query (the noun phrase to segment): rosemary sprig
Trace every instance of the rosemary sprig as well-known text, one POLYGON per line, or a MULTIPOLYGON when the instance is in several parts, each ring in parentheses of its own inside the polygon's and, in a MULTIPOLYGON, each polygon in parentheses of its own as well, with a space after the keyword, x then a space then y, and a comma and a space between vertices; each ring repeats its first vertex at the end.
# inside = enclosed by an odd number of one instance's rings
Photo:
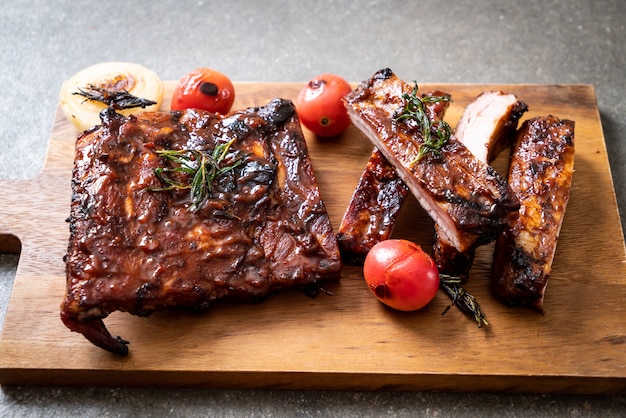
POLYGON ((155 104, 158 102, 147 99, 137 97, 125 90, 109 89, 91 84, 84 88, 78 88, 78 91, 71 94, 83 96, 85 97, 85 101, 95 101, 103 103, 117 110, 127 109, 139 107, 144 108, 155 104))
POLYGON ((405 106, 399 114, 395 118, 396 121, 407 120, 412 120, 417 122, 423 137, 423 142, 419 148, 417 157, 412 164, 420 160, 429 153, 440 155, 440 150, 450 137, 451 130, 448 124, 444 121, 438 121, 433 124, 429 119, 425 110, 425 104, 436 103, 442 101, 451 101, 450 96, 426 96, 421 99, 418 95, 418 86, 416 82, 411 93, 404 93, 402 97, 405 101, 405 106))
POLYGON ((462 312, 473 316, 479 328, 489 325, 481 308, 474 296, 462 287, 460 278, 444 274, 440 274, 440 287, 446 294, 451 299, 451 303, 446 307, 442 313, 442 315, 448 312, 452 305, 456 305, 462 312))
POLYGON ((174 167, 158 167, 154 169, 154 174, 165 186, 161 188, 151 188, 152 191, 182 190, 189 189, 190 193, 191 210, 195 212, 201 208, 213 195, 214 182, 243 163, 243 157, 236 158, 230 165, 222 165, 234 140, 233 140, 217 145, 212 151, 204 150, 157 150, 157 154, 172 162, 174 167), (181 173, 191 177, 191 181, 186 183, 175 180, 169 175, 173 173, 181 173))

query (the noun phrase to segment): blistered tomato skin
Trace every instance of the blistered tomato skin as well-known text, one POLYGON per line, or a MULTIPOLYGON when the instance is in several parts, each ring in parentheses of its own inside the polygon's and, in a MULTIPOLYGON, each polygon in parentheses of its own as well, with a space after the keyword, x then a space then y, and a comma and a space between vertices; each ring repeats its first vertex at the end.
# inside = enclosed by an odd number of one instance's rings
POLYGON ((415 243, 405 240, 392 239, 383 241, 374 246, 366 257, 363 269, 365 280, 374 296, 382 302, 392 308, 403 311, 412 311, 420 309, 427 305, 434 297, 439 287, 439 274, 433 259, 415 243))
POLYGON ((311 79, 299 93, 295 103, 298 115, 303 125, 317 135, 323 137, 333 137, 338 135, 345 131, 349 126, 351 122, 344 105, 341 99, 352 90, 350 84, 342 78, 333 74, 325 73, 311 79))
POLYGON ((191 108, 195 108, 204 110, 215 113, 226 114, 231 110, 235 97, 235 92, 233 84, 228 77, 221 73, 212 69, 206 68, 200 68, 186 74, 178 83, 173 93, 171 107, 172 110, 179 110, 191 108))

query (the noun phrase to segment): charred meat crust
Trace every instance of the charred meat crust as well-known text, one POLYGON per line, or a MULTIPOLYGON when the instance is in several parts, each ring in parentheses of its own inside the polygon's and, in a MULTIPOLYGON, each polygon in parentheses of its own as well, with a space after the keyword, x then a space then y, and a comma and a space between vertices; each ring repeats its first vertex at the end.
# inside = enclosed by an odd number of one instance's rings
POLYGON ((354 124, 365 133, 373 143, 397 170, 398 174, 430 216, 440 225, 442 231, 458 250, 463 251, 479 242, 488 242, 498 235, 507 220, 520 206, 507 184, 492 168, 476 159, 467 148, 452 136, 441 149, 439 154, 430 153, 420 160, 416 158, 423 138, 417 127, 403 121, 396 121, 395 117, 404 107, 403 93, 411 93, 412 87, 400 80, 388 70, 381 70, 371 78, 361 83, 358 88, 344 98, 348 111, 354 124))
POLYGON ((395 169, 378 150, 374 149, 356 187, 342 220, 337 237, 342 259, 349 264, 359 265, 363 263, 368 252, 375 244, 389 238, 399 215, 400 209, 408 193, 408 189, 404 183, 398 176, 395 169))
MULTIPOLYGON (((343 260, 348 263, 358 265, 362 264, 369 250, 377 243, 390 238, 404 201, 409 192, 408 188, 397 174, 395 168, 375 147, 355 189, 342 219, 338 234, 338 243, 343 260)), ((449 105, 449 101, 439 101, 435 103, 429 103, 424 107, 431 122, 442 120, 449 105)), ((439 91, 432 91, 422 95, 422 97, 449 96, 449 94, 439 91)))
POLYGON ((468 281, 471 268, 473 264, 477 245, 471 247, 463 251, 458 251, 445 237, 440 235, 439 229, 436 224, 433 236, 433 259, 440 273, 452 276, 457 277, 461 280, 460 284, 464 284, 468 281))
POLYGON ((129 342, 124 340, 120 336, 113 337, 106 328, 102 319, 95 318, 83 321, 82 322, 68 312, 62 310, 61 315, 62 322, 71 330, 82 334, 88 340, 93 344, 115 354, 126 356, 128 353, 128 346, 129 342))
MULTIPOLYGON (((66 256, 67 292, 61 308, 61 317, 66 326, 106 350, 123 355, 127 353, 126 342, 109 334, 102 320, 115 310, 146 316, 156 310, 175 308, 206 309, 212 302, 222 300, 255 301, 286 288, 300 288, 310 294, 312 288, 339 278, 341 263, 335 235, 322 200, 294 106, 290 101, 275 98, 265 106, 243 110, 224 117, 196 110, 147 113, 125 118, 109 110, 102 114, 102 125, 81 135, 77 140, 72 182, 73 192, 69 220, 70 237, 66 256), (159 150, 209 150, 232 140, 226 159, 242 158, 242 164, 213 182, 212 196, 195 212, 190 209, 189 190, 158 191, 163 186, 154 169, 173 164, 158 154, 159 150)), ((179 181, 190 184, 189 174, 176 174, 179 181)))
MULTIPOLYGON (((469 148, 476 157, 483 162, 489 164, 505 149, 510 147, 515 137, 515 133, 521 116, 527 111, 528 106, 514 95, 500 91, 488 91, 480 94, 466 107, 457 125, 455 132, 456 138, 469 148)), ((474 258, 475 246, 463 252, 459 252, 439 231, 439 227, 436 223, 433 247, 433 258, 440 272, 453 276, 459 277, 464 284, 468 279, 474 258)))
POLYGON ((545 117, 538 117, 525 121, 518 133, 516 142, 513 150, 509 172, 509 183, 521 202, 519 216, 512 219, 496 242, 491 282, 494 293, 504 302, 509 305, 528 305, 543 313, 543 300, 551 269, 558 238, 569 198, 574 162, 574 121, 562 120, 550 115, 545 117))

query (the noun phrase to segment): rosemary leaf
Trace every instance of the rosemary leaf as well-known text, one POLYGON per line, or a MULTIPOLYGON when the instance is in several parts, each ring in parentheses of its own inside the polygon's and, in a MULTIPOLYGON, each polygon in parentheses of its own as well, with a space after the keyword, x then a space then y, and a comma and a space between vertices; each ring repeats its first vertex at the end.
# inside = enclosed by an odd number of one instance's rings
POLYGON ((240 156, 229 165, 223 164, 230 147, 235 139, 218 145, 212 150, 160 150, 156 153, 171 163, 172 167, 158 167, 153 170, 155 175, 165 186, 161 188, 151 188, 152 191, 182 190, 189 189, 190 209, 194 212, 202 208, 207 201, 212 197, 214 184, 219 178, 232 171, 244 162, 244 157, 240 156), (192 179, 187 183, 182 183, 174 179, 169 175, 178 173, 187 175, 192 179))
POLYGON ((395 121, 412 120, 416 122, 423 137, 423 141, 419 148, 417 157, 410 163, 413 164, 419 161, 429 153, 440 155, 440 150, 450 137, 450 126, 444 121, 438 121, 433 125, 428 118, 424 104, 436 103, 442 101, 451 101, 451 98, 447 96, 426 96, 421 99, 418 95, 418 86, 416 82, 410 94, 406 93, 402 96, 405 101, 405 106, 399 114, 395 117, 395 121))
POLYGON ((84 88, 78 88, 77 92, 71 93, 85 97, 85 101, 95 101, 103 103, 111 107, 116 110, 128 109, 138 107, 145 108, 152 105, 157 104, 157 102, 152 100, 137 97, 125 90, 121 90, 109 89, 91 84, 84 88))
POLYGON ((479 328, 489 325, 481 308, 474 296, 462 287, 460 278, 444 274, 440 274, 440 289, 451 299, 451 303, 446 307, 442 313, 442 315, 448 312, 452 305, 456 305, 461 311, 473 317, 479 328))

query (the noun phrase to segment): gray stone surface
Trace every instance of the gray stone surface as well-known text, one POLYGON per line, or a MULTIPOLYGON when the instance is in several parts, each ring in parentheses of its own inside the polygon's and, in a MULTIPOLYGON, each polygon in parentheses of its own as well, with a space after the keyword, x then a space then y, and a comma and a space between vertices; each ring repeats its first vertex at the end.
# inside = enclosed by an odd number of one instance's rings
MULTIPOLYGON (((626 3, 622 0, 539 0, 511 2, 490 0, 371 1, 205 1, 20 1, 0 0, 0 179, 30 179, 41 170, 61 82, 90 64, 113 60, 138 62, 154 70, 164 79, 177 79, 193 67, 208 66, 220 69, 236 81, 303 81, 320 72, 335 72, 352 81, 360 81, 386 65, 402 78, 423 83, 575 83, 594 84, 606 139, 622 220, 626 214, 626 172, 622 168, 626 159, 626 91, 626 3)), ((611 416, 626 414, 626 401, 622 395, 605 397, 489 394, 250 391, 4 387, 0 389, 0 416, 327 416, 611 416)), ((4 317, 18 256, 0 253, 0 322, 4 317)))

